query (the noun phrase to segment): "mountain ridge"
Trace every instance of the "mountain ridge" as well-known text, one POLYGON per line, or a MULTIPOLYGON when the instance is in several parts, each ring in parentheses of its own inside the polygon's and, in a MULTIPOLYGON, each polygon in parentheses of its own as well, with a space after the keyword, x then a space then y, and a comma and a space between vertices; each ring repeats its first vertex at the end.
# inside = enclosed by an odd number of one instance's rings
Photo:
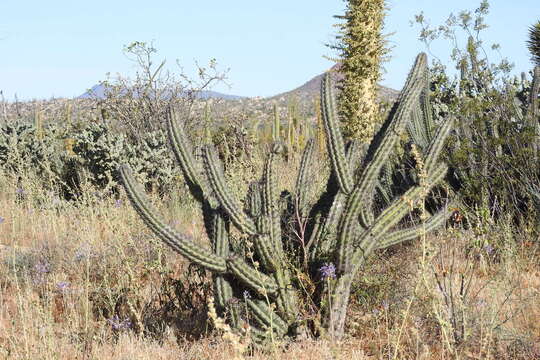
MULTIPOLYGON (((300 86, 291 90, 267 98, 270 99, 276 99, 294 96, 302 98, 309 96, 317 96, 320 92, 320 88, 323 77, 326 72, 323 73, 315 76, 300 86)), ((399 91, 378 84, 378 98, 381 100, 391 102, 395 101, 399 95, 399 91)), ((327 72, 331 72, 334 84, 336 84, 344 77, 339 71, 340 65, 335 63, 327 72)))
MULTIPOLYGON (((96 84, 91 88, 81 95, 76 98, 83 99, 90 99, 95 98, 100 99, 104 99, 106 95, 107 89, 104 84, 96 84)), ((215 91, 205 90, 197 93, 197 98, 202 99, 216 98, 220 99, 231 100, 239 100, 247 97, 241 96, 221 93, 215 91)))
MULTIPOLYGON (((263 98, 267 100, 276 100, 282 98, 287 98, 292 96, 303 99, 308 98, 312 98, 318 95, 320 91, 320 85, 323 77, 326 72, 324 72, 315 76, 301 85, 291 90, 263 98)), ((198 98, 203 99, 210 99, 239 100, 253 98, 255 97, 232 95, 214 91, 204 90, 199 93, 198 98)), ((97 84, 76 98, 84 99, 95 98, 103 99, 105 97, 106 89, 104 84, 97 84)), ((399 94, 399 91, 380 85, 378 85, 378 96, 380 100, 385 101, 392 102, 396 100, 399 94)), ((339 71, 339 64, 337 64, 328 70, 328 71, 332 72, 335 85, 343 76, 339 71)))

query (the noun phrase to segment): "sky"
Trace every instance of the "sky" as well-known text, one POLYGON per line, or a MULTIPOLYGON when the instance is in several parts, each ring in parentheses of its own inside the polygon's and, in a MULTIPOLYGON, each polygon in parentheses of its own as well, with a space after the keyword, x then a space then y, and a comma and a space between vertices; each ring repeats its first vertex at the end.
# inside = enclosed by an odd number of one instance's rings
MULTIPOLYGON (((283 0, 263 1, 243 0, 171 1, 107 0, 80 1, 50 0, 0 0, 0 88, 6 100, 21 99, 46 99, 52 97, 75 97, 107 77, 107 73, 132 76, 137 68, 122 52, 124 46, 134 41, 152 42, 157 51, 156 60, 166 59, 169 71, 178 72, 175 61, 179 61, 187 75, 195 76, 195 62, 204 63, 215 57, 221 70, 228 69, 228 85, 218 84, 214 90, 236 95, 251 96, 271 96, 295 88, 331 67, 333 62, 324 57, 334 55, 324 44, 334 41, 336 32, 334 15, 343 14, 346 3, 342 0, 283 0)), ((455 0, 451 2, 428 0, 387 0, 388 14, 385 20, 385 33, 394 33, 389 38, 392 49, 382 84, 395 89, 400 89, 416 54, 427 49, 418 39, 419 29, 408 24, 421 10, 434 26, 441 24, 449 14, 476 8, 481 0, 455 0)), ((483 37, 488 47, 493 43, 501 44, 501 54, 513 62, 517 73, 531 70, 532 64, 525 43, 529 26, 540 19, 540 0, 492 0, 486 23, 490 26, 483 37)), ((431 53, 445 62, 449 53, 449 42, 442 40, 432 46, 431 53)), ((497 53, 490 53, 490 61, 501 59, 497 53)))

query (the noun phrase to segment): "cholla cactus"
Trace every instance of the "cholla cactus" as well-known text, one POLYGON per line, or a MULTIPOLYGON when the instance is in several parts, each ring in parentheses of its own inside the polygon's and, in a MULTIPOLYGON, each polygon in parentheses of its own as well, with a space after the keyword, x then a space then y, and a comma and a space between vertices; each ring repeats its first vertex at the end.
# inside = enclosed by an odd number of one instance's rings
POLYGON ((215 306, 226 316, 231 326, 240 332, 247 320, 253 340, 259 343, 271 338, 294 336, 310 327, 300 317, 302 287, 291 264, 299 264, 304 262, 313 282, 319 284, 321 297, 317 301, 324 318, 323 326, 331 337, 340 338, 343 334, 352 281, 367 258, 373 251, 415 238, 443 224, 448 215, 445 209, 412 226, 403 223, 404 217, 422 204, 429 191, 445 177, 447 166, 437 160, 451 127, 451 119, 443 120, 424 151, 423 174, 419 182, 393 200, 381 211, 375 211, 375 189, 379 175, 409 121, 412 111, 420 105, 420 93, 425 90, 427 63, 425 54, 419 54, 399 99, 386 122, 366 152, 356 141, 346 148, 338 123, 330 76, 325 76, 321 91, 321 109, 332 171, 326 190, 314 204, 309 201, 311 178, 316 159, 314 141, 308 141, 302 156, 295 188, 290 205, 294 209, 292 219, 286 219, 280 209, 280 192, 276 167, 282 147, 276 143, 266 159, 261 181, 251 184, 244 207, 228 187, 219 161, 212 146, 204 147, 202 164, 195 163, 193 149, 178 123, 174 112, 170 112, 167 119, 170 142, 193 195, 201 203, 204 214, 206 230, 213 248, 207 249, 169 227, 150 204, 141 188, 135 181, 128 166, 120 166, 120 172, 128 195, 137 212, 158 237, 178 253, 214 274, 215 306), (254 252, 247 251, 245 256, 233 251, 230 242, 232 226, 252 241, 254 252), (303 251, 291 251, 289 231, 297 231, 301 225, 305 231, 303 251), (281 225, 295 220, 296 229, 291 230, 281 225), (241 314, 245 307, 250 315, 245 317, 241 314), (246 305, 238 308, 238 302, 246 305))

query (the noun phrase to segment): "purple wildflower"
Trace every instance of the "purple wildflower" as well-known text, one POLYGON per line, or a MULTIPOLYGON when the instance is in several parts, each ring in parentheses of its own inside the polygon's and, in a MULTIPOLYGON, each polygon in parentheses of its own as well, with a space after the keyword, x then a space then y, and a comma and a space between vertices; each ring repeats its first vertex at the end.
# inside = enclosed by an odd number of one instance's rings
POLYGON ((107 320, 111 326, 111 328, 115 331, 127 330, 128 329, 132 326, 131 322, 127 317, 123 320, 120 319, 118 315, 114 315, 113 317, 107 320))
POLYGON ((19 187, 15 190, 16 194, 20 195, 24 195, 25 192, 23 188, 21 187, 19 187))
POLYGON ((477 306, 480 307, 484 307, 488 304, 487 303, 484 299, 481 299, 477 301, 477 306))
POLYGON ((74 260, 77 262, 79 262, 87 259, 93 256, 89 245, 86 244, 77 249, 74 256, 74 260))
POLYGON ((50 265, 46 262, 38 262, 34 267, 35 272, 39 274, 45 274, 50 272, 50 265))
POLYGON ((484 251, 489 255, 490 255, 494 252, 494 248, 489 244, 488 244, 484 246, 484 251))
POLYGON ((114 207, 118 208, 121 207, 122 203, 122 200, 118 199, 115 201, 115 203, 114 207))
POLYGON ((61 281, 62 282, 58 282, 57 285, 58 290, 63 293, 69 289, 70 285, 70 283, 69 282, 61 281))
POLYGON ((41 261, 34 265, 33 269, 35 273, 33 274, 32 278, 32 282, 36 285, 40 285, 45 283, 46 281, 47 276, 50 271, 50 266, 47 262, 41 261))
POLYGON ((336 269, 333 263, 324 263, 318 270, 320 274, 322 280, 325 280, 329 278, 333 278, 332 279, 336 277, 336 269))
POLYGON ((243 294, 244 299, 251 299, 251 295, 249 291, 247 290, 245 290, 244 289, 243 294))

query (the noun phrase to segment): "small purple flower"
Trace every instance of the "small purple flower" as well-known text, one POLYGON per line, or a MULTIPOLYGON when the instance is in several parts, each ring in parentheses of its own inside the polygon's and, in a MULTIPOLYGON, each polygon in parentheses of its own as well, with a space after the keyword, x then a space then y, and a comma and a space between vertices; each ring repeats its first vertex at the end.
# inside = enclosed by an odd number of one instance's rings
POLYGON ((92 253, 89 246, 88 245, 84 245, 77 249, 74 256, 74 260, 77 262, 80 262, 91 257, 92 255, 92 253))
POLYGON ((334 279, 336 276, 336 269, 333 263, 324 263, 318 270, 320 274, 322 280, 326 280, 326 279, 330 278, 334 279))
POLYGON ((40 285, 45 283, 47 278, 47 276, 50 271, 50 266, 47 262, 41 261, 36 264, 33 266, 34 273, 32 276, 32 282, 36 285, 40 285))
POLYGON ((114 207, 118 208, 122 206, 122 200, 118 199, 115 201, 115 203, 114 207))
POLYGON ((83 260, 85 257, 85 253, 82 251, 78 250, 75 255, 74 257, 75 261, 79 262, 83 260))
POLYGON ((1 217, 0 218, 0 224, 4 222, 5 220, 5 218, 1 217))
POLYGON ((123 320, 120 319, 118 315, 114 315, 113 317, 107 320, 111 326, 111 328, 115 331, 127 330, 128 329, 132 326, 131 322, 127 317, 123 320))
POLYGON ((484 246, 484 251, 489 255, 490 255, 494 252, 494 248, 489 244, 488 244, 484 246))
POLYGON ((382 308, 386 311, 389 309, 389 305, 390 305, 388 301, 387 300, 383 300, 381 306, 382 304, 382 308))
POLYGON ((477 306, 480 307, 484 307, 488 304, 487 303, 484 299, 481 299, 477 301, 477 306))
POLYGON ((64 293, 65 292, 69 289, 70 285, 70 283, 68 282, 62 281, 57 283, 57 288, 60 292, 64 293))
POLYGON ((46 274, 50 272, 50 265, 46 262, 38 262, 34 267, 35 272, 39 274, 46 274))
POLYGON ((16 194, 20 195, 24 195, 25 192, 23 188, 21 187, 19 187, 15 190, 16 194))
POLYGON ((251 299, 251 295, 249 291, 247 290, 245 290, 244 289, 243 294, 244 299, 251 299))

